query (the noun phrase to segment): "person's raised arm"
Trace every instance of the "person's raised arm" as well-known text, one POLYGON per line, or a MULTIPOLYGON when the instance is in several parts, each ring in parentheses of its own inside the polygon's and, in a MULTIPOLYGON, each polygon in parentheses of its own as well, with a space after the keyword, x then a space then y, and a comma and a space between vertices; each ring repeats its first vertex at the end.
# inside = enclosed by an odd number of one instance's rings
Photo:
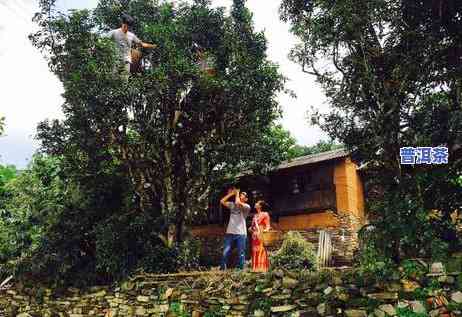
POLYGON ((144 48, 155 48, 158 46, 155 44, 148 43, 144 42, 141 42, 141 46, 144 48))
POLYGON ((137 45, 141 45, 144 48, 155 48, 158 46, 155 44, 153 44, 141 41, 137 36, 133 34, 133 40, 137 45))
POLYGON ((240 189, 236 189, 235 202, 237 206, 241 206, 243 205, 240 199, 240 189))
POLYGON ((220 200, 220 204, 224 206, 225 207, 229 208, 229 206, 227 200, 234 195, 235 195, 236 192, 234 190, 230 190, 227 195, 226 195, 220 200))

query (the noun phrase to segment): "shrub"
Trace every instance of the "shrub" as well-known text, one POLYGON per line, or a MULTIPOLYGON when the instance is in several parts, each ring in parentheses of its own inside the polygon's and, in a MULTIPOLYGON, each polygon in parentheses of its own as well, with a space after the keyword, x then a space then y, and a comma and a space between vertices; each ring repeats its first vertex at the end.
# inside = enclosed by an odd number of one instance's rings
POLYGON ((300 232, 290 231, 284 237, 281 248, 271 257, 272 268, 282 268, 290 270, 296 270, 305 269, 314 270, 316 266, 316 255, 312 244, 304 239, 300 232))
POLYGON ((427 314, 423 313, 417 313, 412 310, 412 309, 405 307, 407 308, 397 308, 396 312, 398 317, 427 317, 427 314))
POLYGON ((184 270, 189 270, 198 269, 200 265, 201 249, 201 242, 197 239, 193 239, 192 237, 188 237, 178 245, 178 255, 177 257, 179 269, 184 270))
POLYGON ((427 270, 423 265, 418 262, 414 260, 406 259, 401 264, 403 271, 404 277, 408 278, 417 279, 421 277, 425 274, 427 270))
POLYGON ((393 277, 396 270, 396 266, 392 260, 384 255, 372 244, 366 244, 361 251, 359 259, 360 263, 360 271, 361 275, 371 278, 379 280, 384 280, 393 277))

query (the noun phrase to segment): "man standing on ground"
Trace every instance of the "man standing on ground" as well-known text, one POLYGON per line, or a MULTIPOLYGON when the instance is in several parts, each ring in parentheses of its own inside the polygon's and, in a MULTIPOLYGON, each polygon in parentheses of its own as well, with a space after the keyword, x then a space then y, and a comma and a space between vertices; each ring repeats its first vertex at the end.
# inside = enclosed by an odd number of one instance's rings
POLYGON ((105 35, 105 37, 109 37, 115 41, 117 46, 121 64, 122 64, 124 72, 128 75, 130 71, 130 67, 132 62, 131 52, 131 48, 133 43, 140 45, 144 48, 154 48, 158 45, 142 42, 136 35, 129 31, 129 28, 134 24, 134 19, 130 16, 126 14, 123 14, 121 20, 122 23, 120 28, 112 30, 105 35))
POLYGON ((239 270, 244 268, 247 238, 246 218, 249 214, 251 207, 247 204, 248 198, 247 193, 242 192, 238 189, 233 188, 229 190, 228 194, 221 199, 220 203, 230 210, 230 217, 226 232, 224 239, 224 244, 223 257, 221 265, 222 270, 226 270, 229 256, 231 252, 232 245, 235 240, 238 249, 239 263, 239 270), (234 202, 227 202, 230 197, 235 196, 234 202))

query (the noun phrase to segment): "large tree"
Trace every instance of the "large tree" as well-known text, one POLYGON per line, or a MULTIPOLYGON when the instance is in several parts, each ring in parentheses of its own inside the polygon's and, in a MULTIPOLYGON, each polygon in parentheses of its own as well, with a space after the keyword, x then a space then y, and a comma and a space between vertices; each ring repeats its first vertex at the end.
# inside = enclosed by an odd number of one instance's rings
POLYGON ((433 253, 439 246, 456 241, 450 214, 460 209, 462 201, 459 179, 462 168, 462 110, 461 105, 462 71, 462 2, 454 0, 412 1, 382 0, 336 1, 326 0, 283 0, 281 7, 281 18, 292 23, 292 31, 300 41, 291 52, 291 58, 302 66, 304 71, 314 76, 322 86, 331 104, 331 112, 325 116, 314 113, 313 119, 333 138, 339 140, 355 152, 366 178, 370 204, 371 220, 375 226, 381 250, 399 260, 399 254, 422 255, 433 253), (443 146, 449 148, 449 163, 441 165, 426 165, 404 166, 400 164, 400 147, 443 146), (432 217, 436 210, 439 217, 432 217))
POLYGON ((53 0, 41 0, 41 11, 34 17, 41 29, 31 37, 34 45, 42 50, 49 61, 50 67, 63 83, 65 90, 64 121, 43 122, 39 127, 39 137, 46 153, 62 155, 80 178, 112 166, 119 166, 131 183, 136 194, 139 210, 164 220, 163 235, 170 229, 176 232, 176 239, 181 240, 185 221, 190 217, 197 217, 207 209, 210 196, 218 186, 244 168, 265 169, 281 159, 276 155, 270 155, 268 137, 272 130, 272 123, 280 114, 276 94, 283 89, 283 79, 276 66, 267 60, 265 35, 253 31, 251 15, 244 5, 244 1, 235 0, 230 16, 226 16, 223 9, 211 9, 209 1, 196 1, 192 4, 181 3, 177 6, 145 0, 124 1, 114 0, 102 0, 94 11, 73 11, 67 16, 55 11, 53 0), (115 71, 116 56, 113 42, 100 37, 103 32, 119 26, 119 16, 124 12, 136 17, 134 31, 143 41, 157 43, 159 48, 144 55, 144 72, 133 76, 127 81, 115 71), (205 73, 197 64, 197 55, 193 51, 194 44, 200 45, 215 61, 215 74, 205 73))

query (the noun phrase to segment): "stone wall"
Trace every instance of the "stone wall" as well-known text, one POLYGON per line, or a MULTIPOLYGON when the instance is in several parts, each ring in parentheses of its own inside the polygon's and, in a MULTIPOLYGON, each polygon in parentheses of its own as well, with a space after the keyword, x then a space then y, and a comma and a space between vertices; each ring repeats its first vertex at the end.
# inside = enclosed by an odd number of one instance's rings
POLYGON ((460 261, 457 265, 452 267, 459 272, 447 273, 441 263, 433 264, 427 273, 411 277, 398 274, 391 276, 389 282, 374 282, 365 280, 352 271, 326 271, 319 273, 275 271, 264 274, 259 274, 244 272, 204 272, 169 275, 138 275, 119 285, 108 287, 93 287, 85 290, 73 289, 54 290, 33 285, 26 286, 17 284, 6 290, 0 290, 0 316, 61 316, 76 317, 99 316, 172 316, 182 317, 245 316, 335 316, 358 317, 414 316, 449 317, 462 314, 462 294, 459 290, 462 282, 460 261))

